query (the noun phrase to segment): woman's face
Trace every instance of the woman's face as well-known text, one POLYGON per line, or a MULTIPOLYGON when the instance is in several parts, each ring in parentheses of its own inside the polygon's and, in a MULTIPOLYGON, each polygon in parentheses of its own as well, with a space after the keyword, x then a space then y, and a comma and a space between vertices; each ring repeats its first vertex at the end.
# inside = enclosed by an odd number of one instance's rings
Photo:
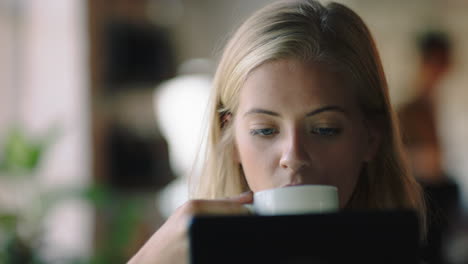
POLYGON ((364 162, 372 159, 378 144, 375 130, 367 127, 352 90, 341 76, 326 70, 323 66, 303 63, 296 60, 279 60, 262 65, 251 72, 240 92, 239 107, 234 119, 236 154, 235 158, 242 166, 249 187, 254 192, 271 188, 303 184, 323 184, 336 186, 339 190, 340 204, 343 208, 352 194, 364 162))

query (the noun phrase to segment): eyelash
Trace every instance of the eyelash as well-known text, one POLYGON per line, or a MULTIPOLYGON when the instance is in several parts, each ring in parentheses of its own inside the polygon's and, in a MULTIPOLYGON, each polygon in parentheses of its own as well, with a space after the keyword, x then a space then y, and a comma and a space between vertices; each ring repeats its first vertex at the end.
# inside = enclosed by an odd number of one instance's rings
POLYGON ((311 130, 311 133, 316 134, 322 136, 328 137, 332 137, 340 134, 342 130, 341 128, 323 127, 318 127, 311 130))
MULTIPOLYGON (((310 132, 317 135, 327 137, 332 137, 340 134, 342 130, 341 128, 323 127, 319 127, 312 129, 310 132)), ((254 129, 250 130, 250 134, 253 136, 257 136, 257 135, 266 137, 271 136, 275 134, 278 134, 279 132, 277 129, 273 128, 263 128, 259 129, 254 129)))
POLYGON ((278 133, 278 130, 274 128, 262 128, 260 129, 254 129, 250 130, 250 134, 254 136, 258 135, 263 136, 271 136, 278 133))

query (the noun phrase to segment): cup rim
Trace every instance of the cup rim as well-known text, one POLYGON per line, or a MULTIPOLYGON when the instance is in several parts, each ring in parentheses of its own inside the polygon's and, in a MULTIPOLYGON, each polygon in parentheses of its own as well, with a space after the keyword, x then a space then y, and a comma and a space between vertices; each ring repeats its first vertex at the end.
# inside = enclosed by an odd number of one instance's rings
POLYGON ((300 185, 293 185, 278 187, 262 190, 254 193, 254 196, 258 194, 274 191, 277 191, 288 188, 288 189, 292 189, 292 188, 296 189, 305 188, 311 188, 316 187, 322 189, 332 189, 336 191, 338 191, 338 189, 337 187, 332 185, 318 184, 302 184, 300 185))

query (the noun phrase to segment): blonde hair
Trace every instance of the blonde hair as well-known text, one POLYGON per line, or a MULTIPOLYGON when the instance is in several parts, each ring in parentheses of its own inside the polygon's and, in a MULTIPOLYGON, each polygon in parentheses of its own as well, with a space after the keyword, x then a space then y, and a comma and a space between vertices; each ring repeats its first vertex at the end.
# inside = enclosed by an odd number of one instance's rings
POLYGON ((210 125, 205 166, 194 193, 196 198, 219 198, 238 194, 248 189, 242 170, 233 158, 234 145, 233 130, 229 122, 223 122, 228 115, 235 115, 239 101, 240 90, 249 73, 258 66, 270 61, 291 58, 317 63, 329 67, 342 73, 349 77, 354 85, 359 105, 366 119, 377 126, 382 135, 381 143, 374 160, 364 166, 353 194, 345 208, 374 209, 391 209, 400 208, 415 209, 424 220, 425 208, 420 186, 410 174, 404 161, 401 140, 395 114, 390 104, 387 84, 379 56, 373 39, 367 27, 358 15, 348 8, 338 3, 331 3, 325 6, 312 0, 278 2, 261 9, 248 19, 237 31, 226 46, 215 76, 210 108, 210 125))

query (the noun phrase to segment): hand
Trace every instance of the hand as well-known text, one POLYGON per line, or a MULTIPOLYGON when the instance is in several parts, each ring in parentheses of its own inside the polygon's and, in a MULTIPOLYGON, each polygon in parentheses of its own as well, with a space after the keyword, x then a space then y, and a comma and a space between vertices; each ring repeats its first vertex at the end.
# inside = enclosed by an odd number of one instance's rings
POLYGON ((187 202, 176 210, 169 218, 153 235, 146 243, 127 264, 151 264, 156 263, 160 264, 179 263, 188 263, 189 244, 187 232, 188 223, 193 215, 210 214, 234 215, 239 214, 249 214, 249 211, 243 204, 253 203, 253 192, 247 192, 236 197, 219 200, 192 200, 187 202))

